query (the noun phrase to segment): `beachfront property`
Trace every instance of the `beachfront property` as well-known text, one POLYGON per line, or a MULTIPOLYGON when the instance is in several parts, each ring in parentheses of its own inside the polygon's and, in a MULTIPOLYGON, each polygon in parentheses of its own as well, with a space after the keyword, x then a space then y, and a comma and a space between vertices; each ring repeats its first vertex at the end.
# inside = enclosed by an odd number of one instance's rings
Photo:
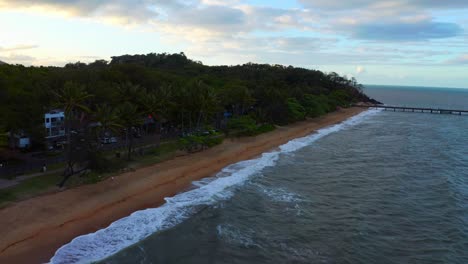
POLYGON ((49 112, 44 114, 44 124, 46 131, 46 138, 51 138, 63 136, 65 135, 65 131, 64 120, 65 116, 63 111, 59 110, 53 110, 49 112))
POLYGON ((65 123, 64 125, 65 117, 65 113, 61 110, 53 110, 44 114, 44 119, 45 135, 45 139, 48 150, 57 146, 59 142, 63 141, 65 137, 65 123))

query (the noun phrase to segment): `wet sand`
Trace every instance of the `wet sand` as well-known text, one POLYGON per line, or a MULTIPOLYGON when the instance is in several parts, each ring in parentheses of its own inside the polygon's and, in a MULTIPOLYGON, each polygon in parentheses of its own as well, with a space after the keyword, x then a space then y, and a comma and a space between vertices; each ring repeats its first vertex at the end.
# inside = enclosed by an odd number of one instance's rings
POLYGON ((284 127, 280 127, 274 131, 254 137, 234 139, 227 139, 220 145, 205 151, 179 157, 157 164, 126 173, 93 185, 87 185, 22 201, 0 210, 0 263, 41 263, 48 262, 58 248, 67 243, 77 236, 96 231, 107 226, 111 223, 136 211, 147 208, 156 207, 164 202, 164 198, 172 196, 189 188, 192 181, 211 176, 230 164, 253 158, 265 152, 296 138, 305 136, 321 128, 338 123, 365 110, 361 108, 350 108, 340 110, 322 117, 308 120, 284 127))

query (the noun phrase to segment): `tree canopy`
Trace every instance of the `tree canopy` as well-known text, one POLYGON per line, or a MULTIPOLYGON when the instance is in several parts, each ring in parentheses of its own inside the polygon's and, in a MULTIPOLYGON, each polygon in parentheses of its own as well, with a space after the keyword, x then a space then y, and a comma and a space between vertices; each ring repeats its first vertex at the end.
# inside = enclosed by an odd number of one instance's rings
POLYGON ((79 62, 67 64, 63 67, 27 67, 20 65, 0 64, 0 129, 7 131, 20 129, 34 136, 38 142, 42 137, 43 114, 59 104, 68 111, 83 111, 91 118, 96 117, 101 122, 114 123, 115 115, 125 112, 125 121, 123 127, 132 125, 131 119, 140 119, 145 115, 149 115, 165 126, 175 129, 181 133, 199 130, 206 126, 221 127, 226 118, 248 115, 259 124, 284 124, 303 119, 309 116, 318 116, 334 110, 339 106, 344 107, 354 102, 371 100, 362 92, 361 87, 354 78, 349 79, 336 73, 324 73, 320 71, 288 66, 250 63, 233 66, 207 66, 187 58, 184 53, 172 54, 163 53, 159 54, 151 53, 146 55, 127 55, 112 57, 111 61, 98 60, 88 64, 79 62), (130 112, 140 116, 129 117, 130 112), (110 117, 104 117, 103 113, 109 113, 110 117))

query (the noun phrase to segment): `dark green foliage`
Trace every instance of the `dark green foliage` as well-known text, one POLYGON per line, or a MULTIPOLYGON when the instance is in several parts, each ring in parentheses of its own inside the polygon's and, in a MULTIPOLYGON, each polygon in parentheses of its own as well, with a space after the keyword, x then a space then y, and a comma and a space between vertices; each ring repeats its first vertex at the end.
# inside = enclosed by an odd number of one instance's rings
POLYGON ((309 94, 305 94, 303 98, 302 99, 302 104, 308 117, 317 117, 323 115, 327 113, 329 109, 328 100, 328 98, 324 96, 318 96, 309 94))
POLYGON ((276 127, 274 125, 270 124, 263 124, 259 126, 258 126, 256 131, 258 135, 259 134, 265 133, 275 130, 276 127))
POLYGON ((271 131, 275 129, 274 125, 266 124, 258 125, 254 119, 250 116, 242 116, 230 119, 228 123, 229 134, 235 136, 254 136, 263 133, 271 131))
POLYGON ((184 136, 186 137, 182 137, 179 141, 180 144, 182 149, 187 151, 190 152, 194 152, 198 151, 221 144, 224 138, 223 137, 221 133, 215 132, 210 132, 200 133, 184 136))
POLYGON ((229 130, 233 131, 233 134, 239 136, 245 135, 249 136, 250 135, 254 135, 257 128, 257 126, 256 122, 252 117, 248 116, 242 116, 234 118, 233 118, 228 121, 228 125, 227 126, 229 130))
POLYGON ((330 105, 334 106, 345 107, 349 106, 351 102, 353 102, 352 98, 349 93, 345 90, 334 90, 329 96, 330 105))
MULTIPOLYGON (((76 121, 96 121, 97 116, 103 121, 109 121, 111 128, 139 126, 132 123, 132 116, 123 113, 133 113, 135 120, 147 115, 154 116, 159 125, 181 134, 192 133, 207 125, 212 125, 219 129, 225 129, 224 113, 230 113, 233 117, 247 115, 252 117, 256 124, 285 124, 302 119, 306 116, 318 116, 334 110, 338 106, 347 106, 353 102, 370 100, 362 92, 361 87, 354 78, 350 80, 335 73, 327 74, 319 71, 287 66, 249 63, 235 66, 206 66, 199 62, 190 60, 183 53, 173 54, 151 54, 145 55, 128 55, 113 57, 111 63, 100 60, 89 64, 79 63, 71 63, 63 67, 26 67, 19 65, 0 65, 0 133, 21 130, 31 135, 36 142, 41 142, 44 135, 43 122, 43 113, 58 106, 76 113, 76 121), (109 117, 93 114, 96 112, 109 113, 109 117)), ((246 130, 253 131, 252 127, 246 130)))
POLYGON ((304 107, 294 98, 289 98, 287 99, 288 117, 289 121, 292 122, 297 121, 304 120, 306 115, 306 111, 304 107))

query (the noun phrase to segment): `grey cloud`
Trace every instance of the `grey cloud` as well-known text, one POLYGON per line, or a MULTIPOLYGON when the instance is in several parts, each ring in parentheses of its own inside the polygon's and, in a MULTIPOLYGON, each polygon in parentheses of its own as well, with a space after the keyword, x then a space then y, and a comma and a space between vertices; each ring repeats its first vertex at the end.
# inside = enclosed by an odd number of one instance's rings
POLYGON ((346 9, 373 8, 372 7, 401 7, 436 8, 468 8, 468 1, 464 0, 396 0, 386 0, 382 1, 370 0, 349 0, 345 1, 339 0, 299 0, 299 2, 305 6, 310 8, 331 9, 337 9, 341 10, 346 9))
MULTIPOLYGON (((123 18, 130 22, 138 22, 148 20, 158 15, 153 5, 164 1, 156 0, 113 0, 90 0, 86 1, 82 0, 44 0, 40 1, 30 0, 0 0, 0 7, 5 8, 17 8, 38 6, 51 8, 60 11, 70 12, 75 15, 89 17, 109 17, 123 18)), ((177 1, 166 1, 166 6, 170 3, 174 3, 177 1)))
POLYGON ((452 23, 443 23, 439 22, 423 21, 424 22, 412 23, 397 22, 391 23, 374 23, 357 25, 351 28, 352 34, 355 38, 361 39, 376 40, 399 41, 416 41, 432 39, 455 37, 459 35, 463 32, 462 28, 456 24, 452 23))
POLYGON ((468 65, 468 54, 463 54, 465 55, 461 55, 455 58, 449 60, 445 62, 448 64, 459 65, 468 65))
POLYGON ((245 21, 245 14, 241 10, 233 8, 221 6, 206 6, 208 7, 196 8, 188 8, 175 14, 175 22, 182 24, 194 25, 214 27, 230 25, 242 25, 245 21))
POLYGON ((36 58, 27 55, 17 54, 11 54, 7 56, 0 56, 0 61, 3 61, 10 64, 18 64, 31 65, 35 60, 36 62, 36 58))
POLYGON ((300 52, 316 50, 320 48, 325 45, 333 44, 338 41, 334 39, 324 39, 308 37, 284 37, 280 38, 273 38, 269 40, 275 45, 277 49, 290 52, 300 52))
POLYGON ((397 41, 419 41, 455 37, 460 35, 464 32, 461 26, 453 22, 435 21, 430 12, 433 9, 443 9, 468 8, 468 1, 464 0, 443 1, 435 0, 386 0, 382 1, 368 0, 350 0, 346 1, 330 0, 299 0, 303 5, 313 10, 322 15, 323 19, 330 22, 330 30, 347 34, 352 38, 364 40, 397 41), (339 18, 335 20, 330 20, 329 17, 339 18))

